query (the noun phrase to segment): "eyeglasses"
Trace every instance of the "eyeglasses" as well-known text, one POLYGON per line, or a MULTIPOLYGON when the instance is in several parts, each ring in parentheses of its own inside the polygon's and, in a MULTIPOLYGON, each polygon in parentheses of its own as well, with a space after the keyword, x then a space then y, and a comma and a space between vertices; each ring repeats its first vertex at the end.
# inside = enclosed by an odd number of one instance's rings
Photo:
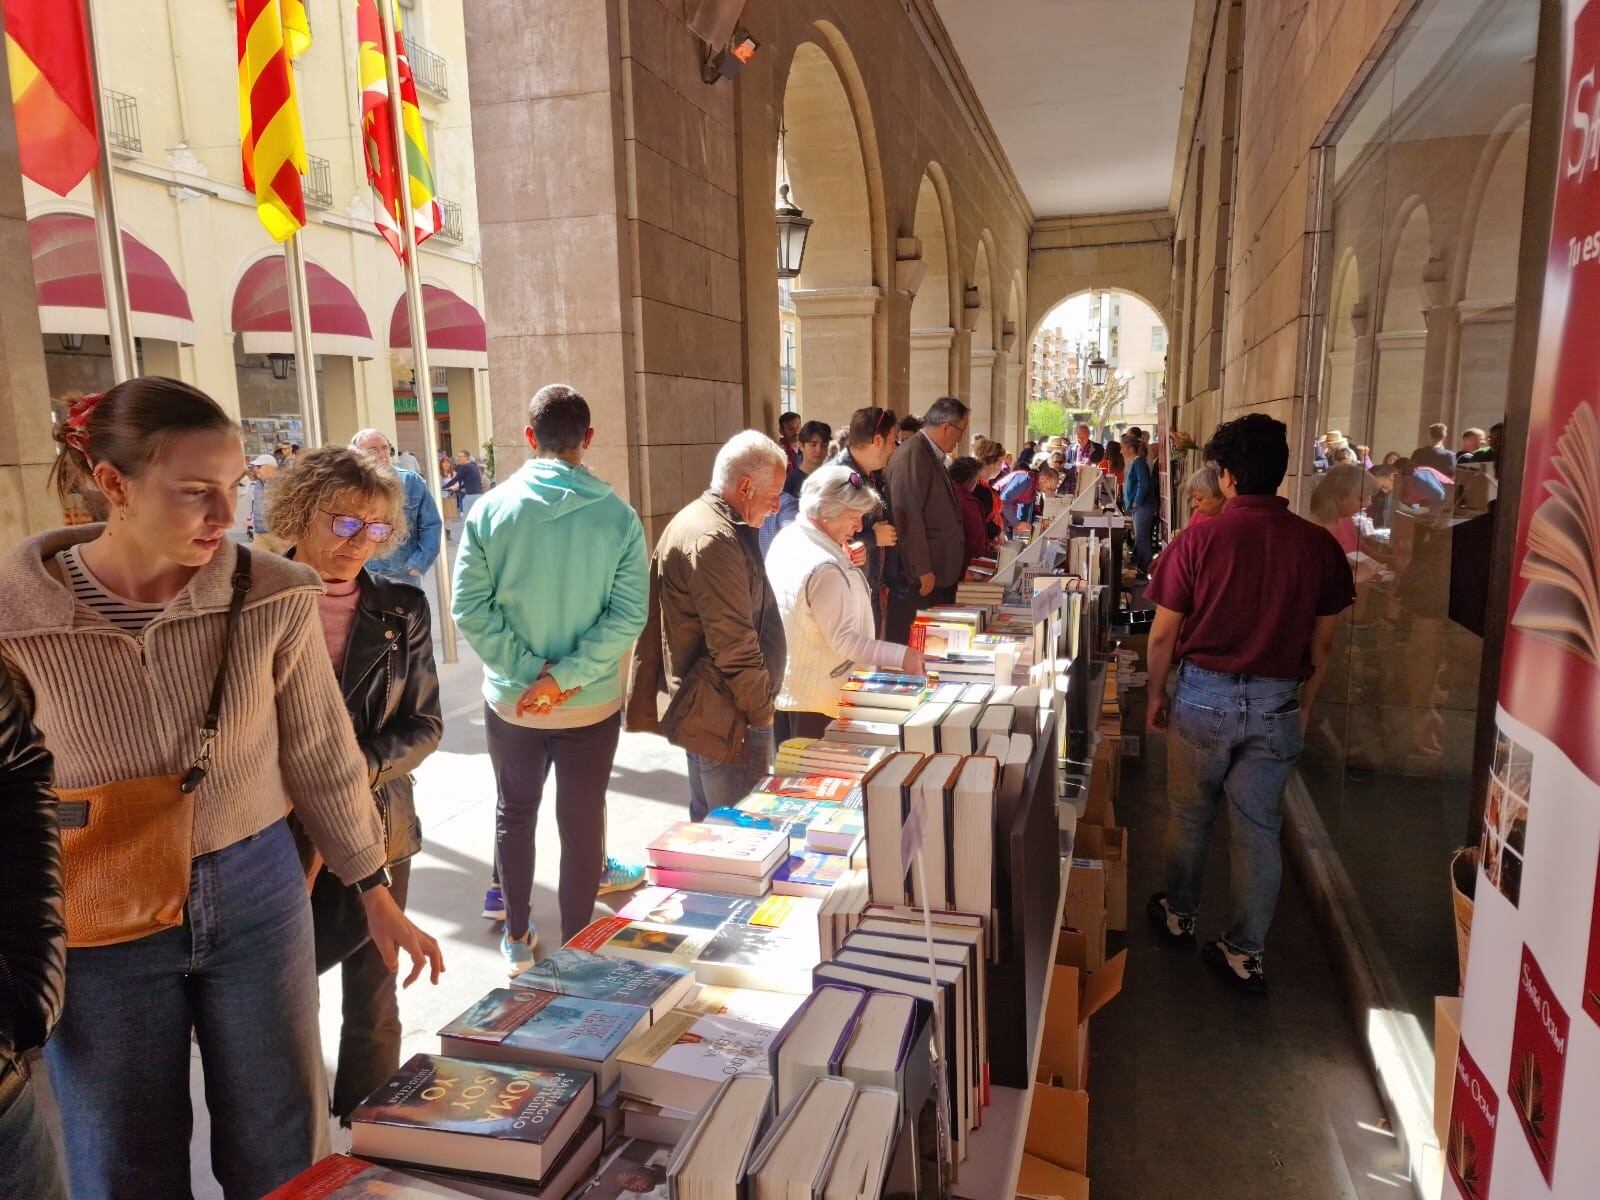
POLYGON ((334 513, 330 510, 320 510, 332 518, 330 524, 333 533, 337 538, 346 539, 354 537, 365 528, 369 541, 380 544, 385 542, 391 538, 395 528, 392 523, 382 522, 365 522, 354 516, 334 513))
POLYGON ((872 438, 883 436, 892 431, 896 423, 895 416, 892 410, 878 408, 873 427, 872 438))

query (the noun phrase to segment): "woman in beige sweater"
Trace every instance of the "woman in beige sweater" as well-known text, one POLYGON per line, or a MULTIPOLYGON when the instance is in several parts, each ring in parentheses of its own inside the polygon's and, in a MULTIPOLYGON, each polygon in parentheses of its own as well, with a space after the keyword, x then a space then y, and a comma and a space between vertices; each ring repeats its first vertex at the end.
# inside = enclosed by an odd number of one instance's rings
MULTIPOLYGON (((326 1149, 326 1103, 319 1039, 311 921, 303 870, 284 817, 291 807, 333 873, 359 891, 375 943, 392 966, 403 946, 413 962, 408 985, 428 966, 435 981, 444 963, 437 944, 408 921, 388 891, 383 830, 316 617, 321 584, 310 569, 260 551, 249 554, 249 580, 226 657, 226 679, 214 741, 201 736, 221 660, 241 552, 226 538, 245 461, 238 428, 210 398, 177 380, 139 378, 78 402, 58 429, 57 484, 108 505, 107 523, 56 530, 25 541, 0 566, 0 652, 55 759, 57 787, 66 791, 205 770, 193 795, 192 860, 186 895, 174 900, 167 927, 68 950, 66 1009, 45 1056, 63 1121, 72 1194, 78 1198, 189 1195, 189 1035, 198 1041, 205 1075, 214 1169, 227 1197, 258 1197, 304 1168, 326 1149)), ((127 864, 110 890, 102 868, 72 861, 72 829, 106 819, 112 799, 63 804, 70 940, 74 890, 138 898, 143 864, 127 864)))

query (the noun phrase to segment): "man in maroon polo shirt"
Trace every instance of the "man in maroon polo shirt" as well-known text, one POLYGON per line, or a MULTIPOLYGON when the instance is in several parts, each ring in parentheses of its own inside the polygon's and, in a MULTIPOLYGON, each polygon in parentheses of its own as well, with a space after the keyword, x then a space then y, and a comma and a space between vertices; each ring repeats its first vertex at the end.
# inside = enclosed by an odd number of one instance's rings
POLYGON ((1279 841, 1285 788, 1301 752, 1311 705, 1323 681, 1340 615, 1355 599, 1353 576, 1344 553, 1330 532, 1289 512, 1287 501, 1275 494, 1286 473, 1289 452, 1285 425, 1261 413, 1221 424, 1203 452, 1216 467, 1226 501, 1221 514, 1172 541, 1145 595, 1157 606, 1148 646, 1149 728, 1172 733, 1167 745, 1169 817, 1166 835, 1166 890, 1152 897, 1146 911, 1163 936, 1173 944, 1193 944, 1210 828, 1224 799, 1229 809, 1232 921, 1223 937, 1204 946, 1201 956, 1244 990, 1265 993, 1262 952, 1279 893, 1282 870, 1279 841), (1165 685, 1173 662, 1180 664, 1175 696, 1169 701, 1165 685))

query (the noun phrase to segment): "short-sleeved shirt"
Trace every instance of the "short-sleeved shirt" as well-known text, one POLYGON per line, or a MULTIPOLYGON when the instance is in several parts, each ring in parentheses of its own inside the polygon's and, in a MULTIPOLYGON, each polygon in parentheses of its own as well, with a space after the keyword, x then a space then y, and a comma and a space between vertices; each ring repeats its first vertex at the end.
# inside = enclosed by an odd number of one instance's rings
POLYGON ((1316 618, 1338 614, 1355 601, 1354 581, 1346 555, 1329 531, 1291 513, 1286 499, 1275 496, 1240 496, 1229 499, 1218 517, 1189 528, 1169 545, 1146 591, 1146 600, 1183 615, 1175 657, 1206 670, 1272 678, 1305 679, 1312 673, 1311 644, 1316 618))

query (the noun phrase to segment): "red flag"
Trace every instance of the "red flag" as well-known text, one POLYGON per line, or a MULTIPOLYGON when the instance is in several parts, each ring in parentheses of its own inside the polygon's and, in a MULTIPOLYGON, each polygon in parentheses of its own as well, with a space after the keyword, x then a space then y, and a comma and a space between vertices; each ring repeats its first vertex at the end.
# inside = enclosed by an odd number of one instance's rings
POLYGON ((22 174, 61 195, 67 195, 94 167, 98 152, 93 92, 95 75, 89 60, 83 0, 4 0, 4 28, 22 174))

